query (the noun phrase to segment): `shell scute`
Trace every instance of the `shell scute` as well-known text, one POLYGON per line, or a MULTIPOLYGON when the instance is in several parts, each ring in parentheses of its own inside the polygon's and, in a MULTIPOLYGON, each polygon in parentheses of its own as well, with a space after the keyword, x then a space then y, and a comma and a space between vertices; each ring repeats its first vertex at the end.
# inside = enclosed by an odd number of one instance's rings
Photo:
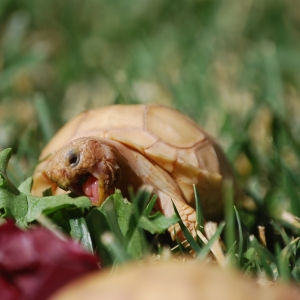
POLYGON ((137 129, 127 128, 125 127, 121 129, 116 129, 108 130, 105 132, 104 137, 110 139, 121 142, 142 152, 147 148, 151 147, 152 145, 156 143, 157 139, 151 135, 147 132, 141 129, 137 129))
POLYGON ((193 189, 191 188, 191 184, 186 182, 179 179, 177 179, 177 183, 180 188, 181 191, 188 204, 192 206, 193 207, 195 207, 195 198, 193 189))
POLYGON ((190 185, 195 184, 197 184, 199 179, 199 174, 206 171, 204 171, 197 167, 185 162, 186 161, 176 160, 174 164, 174 169, 172 173, 172 176, 178 180, 180 180, 190 184, 190 185))
POLYGON ((195 149, 193 146, 192 148, 184 149, 178 149, 177 152, 177 158, 179 163, 182 162, 184 162, 190 164, 190 165, 198 167, 199 166, 199 162, 196 154, 195 149))
POLYGON ((95 117, 93 118, 95 123, 96 123, 97 127, 104 128, 108 130, 125 128, 140 129, 144 128, 144 107, 142 106, 134 105, 130 106, 126 105, 114 105, 116 106, 111 106, 94 110, 93 111, 95 117))
POLYGON ((174 110, 164 107, 150 106, 147 111, 145 125, 147 130, 152 133, 167 144, 176 148, 189 148, 193 146, 202 140, 205 139, 205 135, 193 123, 189 121, 185 118, 178 112, 174 110))
POLYGON ((146 155, 152 159, 159 165, 170 173, 172 173, 174 169, 174 163, 177 158, 177 152, 176 148, 172 147, 165 143, 161 141, 158 141, 150 147, 145 149, 144 151, 146 155))
POLYGON ((219 162, 214 148, 212 144, 207 139, 204 143, 200 143, 194 150, 197 158, 198 159, 199 167, 211 173, 220 173, 219 162))

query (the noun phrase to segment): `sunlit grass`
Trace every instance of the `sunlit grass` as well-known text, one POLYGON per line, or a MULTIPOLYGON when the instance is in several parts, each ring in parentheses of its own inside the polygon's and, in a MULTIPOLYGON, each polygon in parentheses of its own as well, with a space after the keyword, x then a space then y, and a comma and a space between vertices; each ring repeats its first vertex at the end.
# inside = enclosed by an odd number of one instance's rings
MULTIPOLYGON (((57 129, 72 116, 83 109, 115 103, 140 103, 157 102, 172 106, 191 116, 221 143, 236 172, 238 180, 245 191, 254 199, 257 210, 227 207, 225 224, 221 236, 226 246, 225 255, 231 263, 247 272, 264 273, 275 279, 279 276, 299 280, 299 221, 296 217, 300 217, 300 98, 300 57, 298 0, 194 1, 178 4, 171 0, 157 1, 91 1, 78 2, 66 1, 17 1, 1 0, 0 7, 0 148, 13 147, 14 151, 8 170, 11 180, 17 185, 31 175, 38 160, 38 154, 57 129), (265 228, 265 245, 257 227, 265 228)), ((200 205, 197 210, 200 232, 205 233, 200 205)), ((206 253, 204 242, 198 239, 196 253, 206 253)), ((125 248, 125 253, 115 253, 120 262, 126 260, 129 253, 125 248)))

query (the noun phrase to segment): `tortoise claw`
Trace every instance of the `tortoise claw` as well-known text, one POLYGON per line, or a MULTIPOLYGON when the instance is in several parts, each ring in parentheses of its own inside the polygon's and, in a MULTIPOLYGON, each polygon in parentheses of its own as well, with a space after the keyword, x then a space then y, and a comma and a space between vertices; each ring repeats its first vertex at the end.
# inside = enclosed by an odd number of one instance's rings
MULTIPOLYGON (((187 239, 186 238, 178 222, 175 225, 171 226, 168 230, 170 233, 172 240, 174 241, 176 240, 176 236, 179 240, 179 241, 183 241, 187 239)), ((183 222, 183 223, 188 230, 192 235, 194 239, 195 239, 197 235, 196 232, 197 224, 196 222, 184 221, 183 222)))

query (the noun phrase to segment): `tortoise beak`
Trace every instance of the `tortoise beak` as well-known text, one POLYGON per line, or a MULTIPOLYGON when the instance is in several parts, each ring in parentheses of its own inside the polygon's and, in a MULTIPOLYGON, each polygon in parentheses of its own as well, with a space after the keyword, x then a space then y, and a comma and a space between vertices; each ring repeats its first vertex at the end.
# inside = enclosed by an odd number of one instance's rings
POLYGON ((82 190, 82 185, 86 182, 88 178, 91 174, 90 173, 87 173, 83 174, 71 181, 70 180, 58 181, 57 184, 60 188, 66 191, 70 190, 78 195, 84 195, 83 191, 82 190))
POLYGON ((82 188, 82 185, 77 183, 78 184, 70 184, 68 188, 68 190, 69 190, 75 194, 79 196, 83 196, 85 195, 82 188))

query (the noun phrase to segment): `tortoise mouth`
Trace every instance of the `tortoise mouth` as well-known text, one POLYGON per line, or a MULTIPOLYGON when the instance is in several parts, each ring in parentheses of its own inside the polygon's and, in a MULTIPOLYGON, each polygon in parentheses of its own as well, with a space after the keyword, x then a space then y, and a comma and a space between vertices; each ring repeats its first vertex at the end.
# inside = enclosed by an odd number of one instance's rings
POLYGON ((99 186, 98 179, 91 174, 87 173, 83 175, 75 182, 70 184, 68 188, 69 190, 79 196, 86 196, 90 198, 92 204, 96 206, 99 201, 99 186))

